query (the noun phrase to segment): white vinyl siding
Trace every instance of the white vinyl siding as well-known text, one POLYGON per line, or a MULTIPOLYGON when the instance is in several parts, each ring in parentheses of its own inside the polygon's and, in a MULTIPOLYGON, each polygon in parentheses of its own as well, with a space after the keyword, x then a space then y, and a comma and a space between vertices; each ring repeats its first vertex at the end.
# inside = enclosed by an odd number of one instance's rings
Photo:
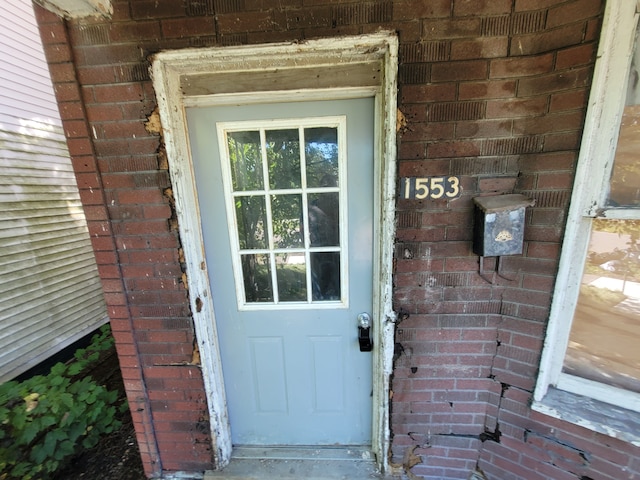
POLYGON ((0 181, 0 382, 13 378, 82 337, 107 321, 105 304, 85 218, 33 12, 31 2, 26 0, 3 0, 0 9, 0 181))

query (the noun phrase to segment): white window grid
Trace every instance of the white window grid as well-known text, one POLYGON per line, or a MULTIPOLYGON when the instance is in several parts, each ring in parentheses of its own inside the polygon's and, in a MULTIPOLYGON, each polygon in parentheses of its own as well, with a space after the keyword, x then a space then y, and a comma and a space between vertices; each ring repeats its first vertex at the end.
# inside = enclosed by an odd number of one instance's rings
POLYGON ((272 120, 257 120, 222 122, 216 124, 221 164, 234 278, 238 309, 242 311, 261 310, 349 308, 347 198, 347 160, 346 155, 347 145, 346 116, 295 118, 272 120), (302 198, 303 226, 308 227, 308 196, 315 193, 339 193, 339 246, 315 247, 310 246, 309 228, 304 228, 304 246, 299 248, 275 248, 274 241, 270 196, 280 194, 301 194, 302 198), (265 135, 267 131, 297 129, 300 141, 300 154, 301 188, 270 189, 265 135), (338 146, 338 187, 307 187, 306 170, 306 159, 304 129, 319 128, 337 128, 338 146), (227 147, 227 136, 231 132, 258 131, 260 135, 263 190, 251 190, 233 191, 230 162, 227 147), (238 234, 238 223, 234 203, 235 197, 264 196, 268 231, 268 248, 260 249, 241 249, 238 234), (310 255, 316 252, 335 252, 340 254, 340 300, 313 300, 310 255), (306 301, 281 301, 278 295, 276 261, 276 255, 283 254, 304 254, 306 267, 307 297, 306 301), (248 302, 246 298, 241 260, 241 254, 264 254, 269 256, 271 279, 274 298, 273 302, 248 302))
POLYGON ((534 395, 534 401, 544 403, 544 398, 551 386, 567 392, 587 397, 630 410, 640 412, 640 394, 572 375, 562 371, 569 340, 573 315, 576 308, 584 266, 590 239, 593 218, 621 219, 640 219, 640 208, 610 207, 606 203, 621 119, 627 82, 636 35, 640 4, 626 0, 612 0, 607 3, 586 119, 563 246, 539 373, 534 395))

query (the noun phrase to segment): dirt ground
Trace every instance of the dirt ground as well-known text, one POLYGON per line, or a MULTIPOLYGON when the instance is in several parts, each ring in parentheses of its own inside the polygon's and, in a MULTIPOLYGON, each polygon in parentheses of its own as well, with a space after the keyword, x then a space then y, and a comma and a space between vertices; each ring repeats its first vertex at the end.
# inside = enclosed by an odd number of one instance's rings
MULTIPOLYGON (((130 413, 128 410, 119 417, 123 427, 105 437, 93 449, 82 451, 72 459, 68 466, 56 474, 51 480, 146 480, 140 457, 130 413)), ((115 351, 113 348, 90 374, 96 381, 107 386, 111 390, 116 390, 120 392, 119 400, 123 401, 125 397, 124 388, 115 351)))

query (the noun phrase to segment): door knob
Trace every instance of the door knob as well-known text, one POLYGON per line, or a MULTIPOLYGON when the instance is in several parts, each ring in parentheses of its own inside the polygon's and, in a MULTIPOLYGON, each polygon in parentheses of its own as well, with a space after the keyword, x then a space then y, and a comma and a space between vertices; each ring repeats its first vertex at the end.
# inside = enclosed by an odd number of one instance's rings
POLYGON ((358 335, 359 347, 361 352, 367 352, 372 351, 373 343, 371 336, 371 328, 372 324, 370 315, 364 312, 359 314, 357 318, 358 322, 358 335))

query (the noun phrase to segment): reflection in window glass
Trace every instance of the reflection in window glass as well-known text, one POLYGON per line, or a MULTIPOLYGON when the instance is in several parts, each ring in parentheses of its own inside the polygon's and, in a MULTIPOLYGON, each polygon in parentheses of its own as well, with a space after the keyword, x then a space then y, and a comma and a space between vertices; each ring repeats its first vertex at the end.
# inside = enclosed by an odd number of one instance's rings
POLYGON ((227 145, 229 157, 231 165, 231 171, 233 190, 238 191, 257 190, 263 188, 263 173, 260 146, 260 136, 258 131, 248 131, 246 132, 233 132, 228 134, 227 139, 227 145))
POLYGON ((640 206, 640 164, 639 160, 640 154, 640 49, 638 45, 638 35, 636 34, 635 50, 631 66, 627 87, 626 101, 621 122, 610 185, 610 191, 608 205, 613 206, 640 206))
POLYGON ((339 220, 339 197, 337 191, 328 193, 308 194, 308 201, 309 234, 311 246, 315 247, 326 246, 338 246, 340 241, 339 220))
POLYGON ((279 189, 298 188, 301 186, 300 163, 300 146, 299 133, 298 129, 289 129, 287 130, 280 130, 266 131, 265 135, 266 139, 266 145, 267 159, 269 167, 269 181, 271 189, 279 189))
POLYGON ((567 373, 640 393, 640 352, 637 341, 640 335, 640 220, 609 220, 595 219, 592 224, 592 233, 578 300, 563 369, 567 373))
POLYGON ((304 253, 296 253, 292 254, 276 254, 276 259, 277 279, 279 300, 285 302, 290 301, 294 302, 307 300, 306 273, 305 257, 304 253))
POLYGON ((271 269, 268 255, 260 254, 242 254, 241 261, 243 274, 245 295, 246 302, 250 303, 261 302, 273 302, 273 290, 271 282, 271 269))
POLYGON ((238 248, 235 266, 242 271, 235 271, 238 288, 244 290, 246 304, 280 304, 333 302, 343 300, 341 288, 341 262, 345 260, 340 228, 340 216, 339 161, 338 128, 332 120, 331 126, 301 127, 294 120, 280 128, 270 125, 270 129, 249 127, 243 131, 226 131, 227 153, 226 183, 230 180, 231 192, 227 200, 235 213, 237 244, 238 248))
POLYGON ((341 295, 340 288, 340 254, 337 252, 317 252, 311 254, 312 295, 314 301, 324 300, 325 301, 339 300, 341 295))
POLYGON ((235 198, 236 215, 238 226, 238 234, 239 244, 241 249, 252 249, 267 248, 266 228, 267 222, 265 210, 265 201, 263 196, 244 196, 235 198))
POLYGON ((297 194, 291 194, 287 195, 275 195, 271 196, 272 223, 274 242, 275 248, 286 248, 299 247, 303 245, 303 241, 301 228, 302 208, 301 195, 297 194))
POLYGON ((308 128, 304 130, 305 142, 306 170, 307 180, 308 187, 334 187, 338 186, 338 149, 337 128, 321 127, 323 128, 308 128))

